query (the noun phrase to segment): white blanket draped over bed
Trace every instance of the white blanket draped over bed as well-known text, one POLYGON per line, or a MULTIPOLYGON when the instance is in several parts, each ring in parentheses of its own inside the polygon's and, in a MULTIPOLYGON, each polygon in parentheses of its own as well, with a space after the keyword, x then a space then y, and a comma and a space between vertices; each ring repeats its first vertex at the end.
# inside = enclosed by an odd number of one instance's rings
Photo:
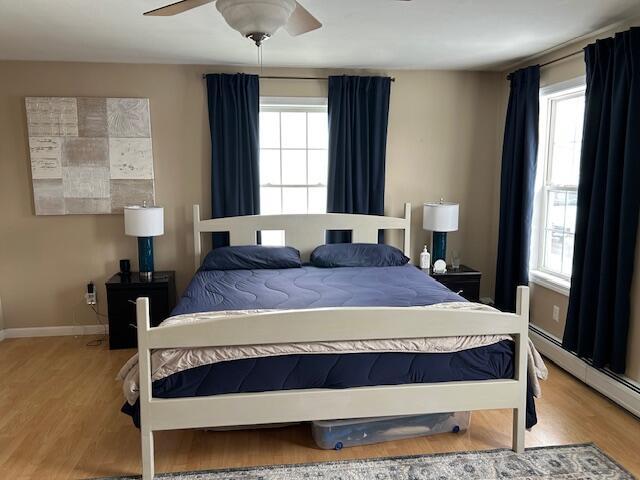
MULTIPOLYGON (((449 353, 491 345, 504 340, 513 340, 509 335, 485 335, 479 336, 440 337, 422 338, 343 341, 233 346, 195 348, 176 348, 155 350, 151 356, 152 382, 179 372, 204 365, 233 360, 296 354, 338 354, 379 352, 412 353, 449 353)), ((139 393, 139 382, 138 359, 137 354, 128 360, 117 375, 117 380, 123 381, 123 390, 126 400, 133 405, 137 400, 139 393)), ((179 324, 211 321, 222 316, 240 316, 274 310, 234 310, 226 311, 186 314, 171 317, 160 324, 158 328, 179 324)), ((538 379, 547 379, 547 369, 542 359, 529 339, 528 358, 528 378, 535 397, 541 397, 541 389, 538 379)), ((427 309, 452 309, 482 311, 496 311, 491 307, 477 303, 461 302, 451 302, 419 307, 427 309)))

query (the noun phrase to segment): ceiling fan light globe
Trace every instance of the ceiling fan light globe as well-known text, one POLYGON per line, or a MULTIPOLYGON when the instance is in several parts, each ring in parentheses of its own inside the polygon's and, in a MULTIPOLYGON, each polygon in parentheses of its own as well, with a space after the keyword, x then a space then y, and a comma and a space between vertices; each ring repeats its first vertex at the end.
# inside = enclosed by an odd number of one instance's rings
POLYGON ((230 27, 241 33, 242 36, 246 37, 257 32, 263 33, 268 37, 272 36, 277 30, 286 24, 296 7, 296 0, 217 0, 216 7, 230 27))

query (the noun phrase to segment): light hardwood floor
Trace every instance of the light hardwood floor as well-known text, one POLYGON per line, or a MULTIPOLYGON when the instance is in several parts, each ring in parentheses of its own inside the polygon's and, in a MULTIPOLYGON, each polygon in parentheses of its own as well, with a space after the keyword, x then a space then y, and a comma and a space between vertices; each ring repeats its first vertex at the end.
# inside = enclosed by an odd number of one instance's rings
MULTIPOLYGON (((31 339, 11 339, 0 342, 0 479, 63 479, 138 474, 140 470, 139 432, 119 410, 123 400, 115 374, 134 351, 109 351, 106 346, 89 347, 85 344, 93 337, 52 337, 31 339)), ((156 467, 158 472, 197 470, 271 464, 316 462, 343 459, 501 448, 510 447, 511 411, 474 412, 469 431, 346 449, 339 452, 319 450, 314 445, 307 425, 277 429, 227 432, 181 431, 156 433, 156 467)), ((526 435, 526 447, 593 442, 635 475, 640 476, 640 421, 550 363, 550 378, 543 386, 543 397, 537 401, 539 424, 526 435)))

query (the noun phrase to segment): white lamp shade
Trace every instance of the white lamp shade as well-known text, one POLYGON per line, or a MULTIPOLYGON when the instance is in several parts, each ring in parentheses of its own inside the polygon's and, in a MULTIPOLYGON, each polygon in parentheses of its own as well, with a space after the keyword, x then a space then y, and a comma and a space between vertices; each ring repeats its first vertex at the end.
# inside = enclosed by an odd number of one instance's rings
POLYGON ((216 7, 222 15, 231 28, 235 29, 245 37, 253 33, 264 33, 271 37, 280 27, 285 25, 291 15, 296 8, 296 4, 295 0, 217 0, 216 7))
POLYGON ((423 229, 426 230, 438 232, 445 232, 458 231, 459 204, 447 202, 431 202, 429 203, 425 203, 423 209, 423 229))
POLYGON ((147 237, 164 235, 163 207, 128 206, 124 208, 125 234, 130 236, 141 237, 147 237))

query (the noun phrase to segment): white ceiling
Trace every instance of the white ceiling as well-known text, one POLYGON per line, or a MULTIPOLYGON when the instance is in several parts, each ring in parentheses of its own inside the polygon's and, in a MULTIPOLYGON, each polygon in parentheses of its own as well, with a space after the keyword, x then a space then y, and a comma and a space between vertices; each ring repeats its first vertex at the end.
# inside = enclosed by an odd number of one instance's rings
MULTIPOLYGON (((544 50, 611 24, 640 14, 640 2, 635 0, 415 0, 408 2, 393 0, 300 0, 324 25, 322 29, 294 38, 282 30, 265 44, 263 54, 265 66, 287 66, 373 68, 490 69, 544 50)), ((212 3, 173 17, 143 17, 141 12, 167 4, 173 0, 0 0, 0 59, 31 60, 255 65, 257 57, 256 47, 227 26, 212 3)))

